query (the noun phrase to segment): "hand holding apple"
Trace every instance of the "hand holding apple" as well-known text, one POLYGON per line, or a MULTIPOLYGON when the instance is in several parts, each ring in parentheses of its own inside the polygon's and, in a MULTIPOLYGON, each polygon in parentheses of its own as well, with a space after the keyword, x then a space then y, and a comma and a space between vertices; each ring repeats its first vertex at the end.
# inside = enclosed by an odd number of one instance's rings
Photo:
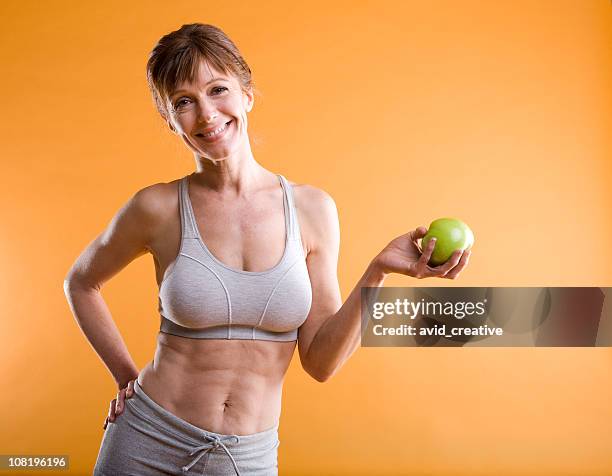
POLYGON ((414 230, 398 237, 391 241, 376 257, 372 263, 375 269, 385 275, 392 273, 399 273, 420 279, 428 277, 439 277, 447 279, 455 279, 468 264, 472 248, 458 249, 451 253, 450 257, 442 266, 432 267, 428 264, 434 251, 437 236, 432 236, 427 241, 426 246, 422 249, 418 246, 417 241, 425 237, 429 231, 426 227, 422 226, 414 230))
POLYGON ((432 222, 426 234, 421 241, 421 248, 425 251, 431 238, 435 237, 437 240, 431 257, 428 264, 434 266, 438 266, 446 262, 455 251, 471 248, 474 242, 474 236, 470 228, 463 221, 453 218, 440 218, 432 222))

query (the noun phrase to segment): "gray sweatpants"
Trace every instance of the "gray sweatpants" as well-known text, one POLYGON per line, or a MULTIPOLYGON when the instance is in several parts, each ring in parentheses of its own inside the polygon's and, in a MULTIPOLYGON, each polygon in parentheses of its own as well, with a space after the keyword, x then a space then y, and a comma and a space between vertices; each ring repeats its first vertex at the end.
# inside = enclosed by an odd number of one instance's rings
POLYGON ((125 401, 125 409, 113 422, 107 425, 94 470, 94 476, 205 475, 278 476, 277 449, 280 443, 278 437, 278 425, 265 431, 248 435, 224 435, 203 430, 177 417, 153 401, 135 381, 133 396, 125 401))

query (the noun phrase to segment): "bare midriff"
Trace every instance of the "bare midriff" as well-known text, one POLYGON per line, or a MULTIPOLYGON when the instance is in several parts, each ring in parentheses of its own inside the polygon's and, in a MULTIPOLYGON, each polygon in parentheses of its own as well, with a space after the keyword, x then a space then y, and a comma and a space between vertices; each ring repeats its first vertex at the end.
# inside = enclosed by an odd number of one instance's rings
POLYGON ((155 402, 176 416, 204 430, 222 434, 247 435, 264 431, 277 425, 280 417, 283 381, 296 346, 296 341, 284 342, 256 340, 230 340, 185 338, 160 332, 154 359, 139 373, 138 382, 146 394, 155 402))

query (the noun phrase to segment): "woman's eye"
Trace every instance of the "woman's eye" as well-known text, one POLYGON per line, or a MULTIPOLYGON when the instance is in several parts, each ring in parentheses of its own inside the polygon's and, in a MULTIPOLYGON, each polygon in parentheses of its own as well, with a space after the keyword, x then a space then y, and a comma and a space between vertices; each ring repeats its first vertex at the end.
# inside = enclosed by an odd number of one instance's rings
POLYGON ((183 98, 176 102, 175 107, 176 108, 180 108, 180 107, 185 105, 189 100, 185 98, 183 98))
MULTIPOLYGON (((181 99, 177 101, 174 105, 175 109, 179 109, 184 106, 190 103, 191 101, 190 99, 186 98, 181 98, 181 99)), ((212 89, 213 94, 216 95, 228 90, 228 88, 224 87, 216 87, 212 89)))

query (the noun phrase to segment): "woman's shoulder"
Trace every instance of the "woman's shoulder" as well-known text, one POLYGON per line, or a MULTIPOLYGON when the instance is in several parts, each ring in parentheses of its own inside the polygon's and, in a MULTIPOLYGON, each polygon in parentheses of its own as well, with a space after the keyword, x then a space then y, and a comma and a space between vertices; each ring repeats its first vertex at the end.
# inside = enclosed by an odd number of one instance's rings
POLYGON ((144 186, 136 191, 135 195, 145 202, 152 203, 169 198, 172 195, 177 195, 178 188, 178 183, 181 179, 180 178, 166 182, 159 182, 144 186))
POLYGON ((294 183, 289 181, 294 192, 295 205, 299 213, 301 223, 306 221, 309 227, 313 228, 316 232, 320 232, 322 228, 326 228, 332 224, 338 221, 338 214, 335 202, 331 195, 326 191, 313 185, 294 183))
POLYGON ((311 208, 318 209, 335 204, 333 199, 329 193, 322 189, 309 184, 290 182, 289 183, 292 187, 294 194, 296 205, 302 208, 311 208))
POLYGON ((157 220, 172 216, 176 213, 176 209, 178 205, 178 183, 181 179, 180 178, 166 182, 159 182, 145 186, 137 190, 133 195, 130 200, 133 206, 139 209, 142 214, 153 220, 157 220))

